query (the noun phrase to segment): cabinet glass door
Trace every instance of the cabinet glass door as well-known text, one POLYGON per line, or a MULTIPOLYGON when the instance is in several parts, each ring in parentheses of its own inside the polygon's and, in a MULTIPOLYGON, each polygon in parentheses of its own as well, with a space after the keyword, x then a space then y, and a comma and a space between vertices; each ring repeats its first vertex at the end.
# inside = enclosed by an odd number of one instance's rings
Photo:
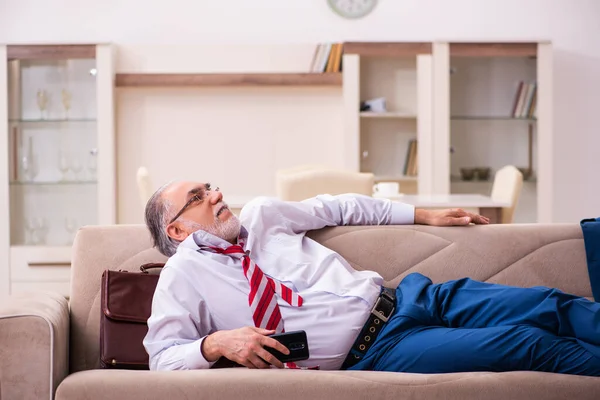
POLYGON ((8 114, 9 154, 10 230, 11 246, 69 246, 79 226, 97 223, 97 153, 97 72, 95 59, 92 54, 90 58, 64 58, 32 59, 28 57, 8 59, 8 114))

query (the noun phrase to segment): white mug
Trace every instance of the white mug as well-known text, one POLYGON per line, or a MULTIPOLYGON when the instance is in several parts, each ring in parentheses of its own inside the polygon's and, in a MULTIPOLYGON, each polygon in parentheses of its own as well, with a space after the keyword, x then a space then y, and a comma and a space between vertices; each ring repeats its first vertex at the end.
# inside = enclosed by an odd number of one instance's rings
POLYGON ((373 186, 373 193, 382 196, 390 196, 399 195, 399 182, 379 182, 373 186))

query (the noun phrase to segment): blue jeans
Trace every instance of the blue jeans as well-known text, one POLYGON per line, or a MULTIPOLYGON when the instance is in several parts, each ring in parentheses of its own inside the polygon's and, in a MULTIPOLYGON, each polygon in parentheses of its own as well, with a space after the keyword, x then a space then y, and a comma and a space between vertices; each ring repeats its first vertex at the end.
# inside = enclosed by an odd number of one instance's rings
POLYGON ((596 376, 600 376, 600 304, 550 288, 522 288, 479 282, 467 278, 434 285, 429 278, 414 272, 404 278, 396 290, 397 308, 363 359, 350 369, 360 369, 418 373, 442 373, 476 371, 510 371, 525 370, 596 376))

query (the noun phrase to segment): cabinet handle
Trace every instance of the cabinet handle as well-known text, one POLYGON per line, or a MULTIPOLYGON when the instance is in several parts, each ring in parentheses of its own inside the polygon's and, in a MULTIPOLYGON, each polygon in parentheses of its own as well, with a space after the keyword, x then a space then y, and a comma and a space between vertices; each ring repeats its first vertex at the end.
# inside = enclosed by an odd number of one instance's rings
POLYGON ((70 267, 70 263, 68 262, 28 262, 29 267, 42 267, 46 266, 51 267, 57 266, 70 267))

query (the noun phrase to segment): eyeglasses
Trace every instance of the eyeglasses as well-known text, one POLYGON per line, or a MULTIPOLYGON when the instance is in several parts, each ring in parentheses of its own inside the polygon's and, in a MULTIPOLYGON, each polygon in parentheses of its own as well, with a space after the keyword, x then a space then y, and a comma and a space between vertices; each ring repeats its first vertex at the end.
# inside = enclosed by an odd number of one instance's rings
MULTIPOLYGON (((173 223, 173 222, 179 218, 186 209, 193 205, 197 205, 201 203, 205 198, 207 193, 213 190, 210 183, 206 183, 203 188, 201 187, 195 188, 190 190, 189 194, 193 194, 193 195, 180 210, 170 221, 169 224, 173 223)), ((219 191, 219 187, 215 187, 214 191, 219 191)))

